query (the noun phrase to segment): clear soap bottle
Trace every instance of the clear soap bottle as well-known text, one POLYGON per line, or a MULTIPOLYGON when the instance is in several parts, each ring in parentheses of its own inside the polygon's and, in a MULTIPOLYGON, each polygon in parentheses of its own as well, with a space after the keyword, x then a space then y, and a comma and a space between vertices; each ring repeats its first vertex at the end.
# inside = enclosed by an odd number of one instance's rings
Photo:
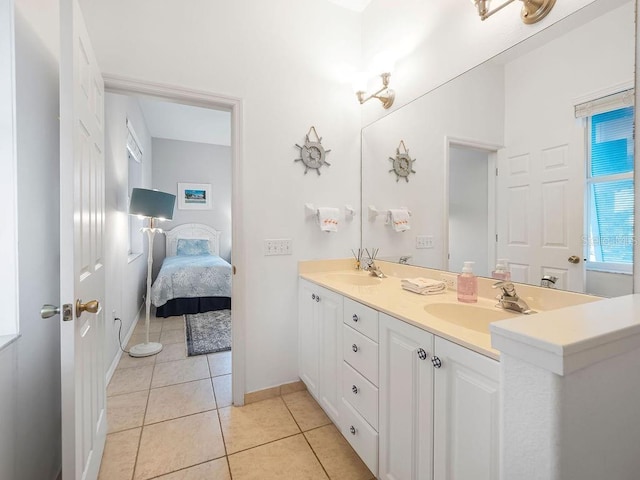
POLYGON ((476 262, 466 261, 462 270, 462 273, 457 276, 457 297, 459 302, 470 303, 476 303, 478 290, 477 278, 473 273, 473 264, 476 262))
POLYGON ((508 259, 498 259, 495 269, 492 273, 492 278, 499 280, 506 281, 511 281, 511 276, 510 272, 508 269, 508 259))

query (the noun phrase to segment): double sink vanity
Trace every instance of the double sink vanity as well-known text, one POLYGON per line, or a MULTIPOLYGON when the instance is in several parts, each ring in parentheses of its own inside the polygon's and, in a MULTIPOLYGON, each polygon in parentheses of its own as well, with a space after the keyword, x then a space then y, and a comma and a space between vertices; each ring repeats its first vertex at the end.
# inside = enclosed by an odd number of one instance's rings
MULTIPOLYGON (((402 480, 457 479, 598 478, 593 476, 570 477, 565 474, 575 468, 571 455, 573 432, 567 435, 564 428, 579 417, 580 408, 569 404, 578 392, 592 388, 605 363, 619 361, 625 354, 637 359, 640 345, 640 301, 633 296, 607 300, 585 295, 517 284, 518 293, 537 314, 524 315, 497 307, 492 279, 479 278, 479 296, 477 304, 460 304, 453 289, 434 295, 420 295, 401 289, 401 278, 424 277, 440 280, 446 272, 380 261, 379 266, 388 277, 380 279, 355 269, 352 260, 303 261, 299 266, 299 375, 310 392, 377 478, 402 480), (603 321, 603 315, 612 316, 611 321, 603 321)), ((586 453, 601 448, 598 440, 579 439, 586 453)), ((610 385, 609 400, 625 382, 610 385)), ((618 430, 622 438, 640 434, 630 427, 628 435, 618 430)), ((590 421, 580 421, 583 428, 591 429, 590 421)), ((638 462, 630 455, 626 462, 638 462)))

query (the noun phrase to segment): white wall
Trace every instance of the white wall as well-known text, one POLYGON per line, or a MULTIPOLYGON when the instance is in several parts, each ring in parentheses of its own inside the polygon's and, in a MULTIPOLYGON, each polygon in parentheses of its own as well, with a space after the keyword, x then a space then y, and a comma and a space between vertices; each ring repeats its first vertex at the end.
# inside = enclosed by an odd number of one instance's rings
POLYGON ((61 464, 59 316, 44 320, 40 318, 40 307, 45 303, 57 303, 59 298, 59 217, 58 154, 59 150, 58 97, 58 68, 55 59, 32 29, 27 19, 18 11, 15 24, 16 40, 16 89, 18 181, 19 198, 18 202, 20 338, 0 352, 0 478, 32 480, 52 479, 57 476, 61 464))
MULTIPOLYGON (((162 223, 161 227, 166 231, 184 223, 203 223, 221 232, 220 241, 220 256, 227 261, 231 261, 231 148, 226 146, 153 138, 154 156, 152 182, 153 188, 177 195, 177 183, 200 183, 211 184, 211 194, 212 210, 180 210, 176 201, 173 220, 162 223)), ((154 251, 154 279, 165 255, 165 239, 163 235, 157 237, 154 251)))
POLYGON ((342 74, 344 67, 356 64, 360 57, 360 15, 327 2, 314 0, 256 2, 251 0, 195 0, 187 4, 178 0, 164 1, 161 8, 153 0, 115 0, 107 2, 83 2, 83 8, 96 53, 103 72, 243 98, 243 142, 241 179, 243 222, 239 227, 243 234, 243 241, 232 253, 241 257, 245 266, 247 298, 233 300, 246 303, 246 392, 297 380, 297 262, 302 259, 344 257, 359 244, 359 221, 344 223, 337 234, 324 234, 304 216, 304 202, 311 202, 319 206, 359 205, 359 147, 360 107, 342 74), (314 124, 330 152, 327 158, 331 166, 322 168, 322 175, 303 175, 303 168, 293 160, 300 154, 295 144, 304 141, 304 136, 314 124), (264 257, 264 238, 292 238, 294 255, 264 257))
POLYGON ((106 281, 105 304, 105 368, 109 370, 118 354, 118 325, 113 322, 114 315, 122 319, 122 339, 128 333, 140 309, 146 289, 147 253, 147 242, 143 241, 143 254, 132 260, 128 258, 128 230, 129 226, 128 205, 128 156, 126 148, 127 130, 126 123, 127 117, 131 122, 144 152, 142 160, 142 188, 151 188, 153 153, 151 138, 147 130, 144 118, 136 99, 128 96, 111 93, 105 93, 105 201, 106 209, 105 232, 105 267, 106 281))

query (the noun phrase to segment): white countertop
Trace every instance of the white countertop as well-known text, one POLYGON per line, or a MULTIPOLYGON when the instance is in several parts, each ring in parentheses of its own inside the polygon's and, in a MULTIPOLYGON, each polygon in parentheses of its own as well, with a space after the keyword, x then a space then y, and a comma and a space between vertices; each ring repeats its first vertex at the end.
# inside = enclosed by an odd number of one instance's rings
MULTIPOLYGON (((499 359, 501 352, 519 357, 561 375, 633 348, 640 348, 640 294, 608 299, 517 284, 517 291, 538 313, 524 316, 513 311, 513 318, 494 322, 486 332, 476 331, 426 313, 425 305, 435 303, 458 303, 455 291, 449 290, 442 294, 420 295, 403 290, 400 283, 401 278, 420 276, 439 279, 440 271, 383 262, 378 262, 386 276, 377 285, 353 285, 344 280, 344 275, 368 277, 369 273, 355 270, 352 259, 300 262, 300 277, 306 279, 361 303, 494 359, 499 359)), ((475 306, 507 312, 496 306, 495 291, 491 289, 492 279, 479 278, 480 295, 475 306)))

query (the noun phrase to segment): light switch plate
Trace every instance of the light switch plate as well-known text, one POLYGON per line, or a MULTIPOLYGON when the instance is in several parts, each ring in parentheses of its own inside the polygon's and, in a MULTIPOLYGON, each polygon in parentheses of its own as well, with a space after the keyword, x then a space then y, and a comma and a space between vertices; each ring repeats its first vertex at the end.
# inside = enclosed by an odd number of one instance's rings
POLYGON ((433 236, 421 235, 417 236, 416 237, 416 249, 432 249, 433 247, 433 236))
POLYGON ((264 239, 264 256, 281 255, 292 255, 292 239, 264 239))

